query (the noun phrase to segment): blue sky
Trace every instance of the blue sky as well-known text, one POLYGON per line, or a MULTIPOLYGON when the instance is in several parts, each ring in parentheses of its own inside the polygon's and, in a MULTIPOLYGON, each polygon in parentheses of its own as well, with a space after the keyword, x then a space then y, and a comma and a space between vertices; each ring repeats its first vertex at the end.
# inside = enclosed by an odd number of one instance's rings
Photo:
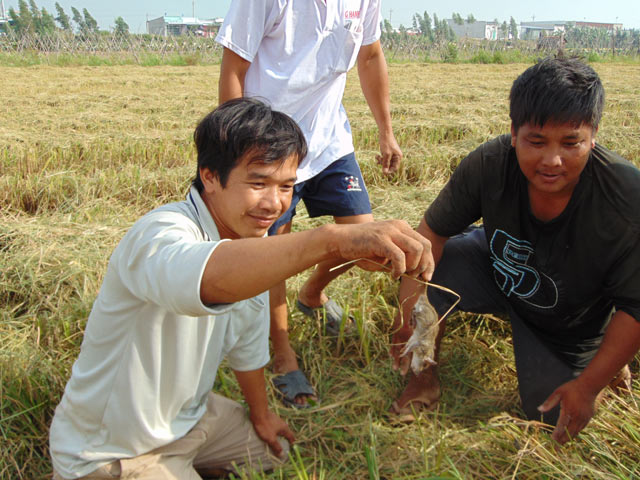
MULTIPOLYGON (((465 19, 470 12, 478 20, 508 20, 512 15, 517 21, 546 20, 563 20, 623 23, 624 27, 640 29, 640 8, 638 0, 564 0, 539 0, 535 2, 520 2, 512 0, 486 0, 481 2, 469 0, 454 0, 434 2, 426 2, 422 0, 382 0, 382 9, 383 17, 390 20, 394 26, 404 25, 411 26, 411 19, 414 13, 427 11, 431 16, 434 12, 441 18, 450 18, 453 12, 460 13, 465 19)), ((177 0, 170 1, 164 0, 113 0, 109 2, 102 0, 57 0, 69 15, 71 5, 81 11, 84 7, 96 18, 101 29, 110 28, 116 16, 122 16, 129 25, 132 32, 144 32, 146 28, 146 20, 156 18, 165 14, 191 16, 195 6, 196 17, 204 18, 223 17, 232 0, 211 0, 207 1, 177 0)), ((55 0, 36 0, 37 5, 55 13, 55 0)), ((17 9, 18 0, 4 0, 6 9, 12 6, 17 9)))

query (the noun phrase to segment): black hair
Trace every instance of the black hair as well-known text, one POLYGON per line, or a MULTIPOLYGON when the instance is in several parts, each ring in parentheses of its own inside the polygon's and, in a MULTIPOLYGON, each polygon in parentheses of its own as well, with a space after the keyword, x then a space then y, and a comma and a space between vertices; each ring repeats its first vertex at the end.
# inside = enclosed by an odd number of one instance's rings
POLYGON ((285 114, 271 109, 268 105, 254 98, 238 98, 223 103, 201 120, 195 129, 194 138, 197 150, 197 173, 192 183, 200 193, 204 188, 200 175, 200 168, 207 168, 218 177, 221 186, 225 188, 230 173, 244 155, 251 155, 250 162, 276 163, 282 162, 292 155, 296 154, 298 165, 307 154, 307 145, 303 134, 295 121, 285 114))
POLYGON ((560 123, 572 123, 576 125, 590 125, 595 131, 601 118, 604 104, 604 88, 598 75, 592 68, 575 58, 555 58, 547 57, 523 72, 513 83, 510 94, 510 117, 515 130, 527 123, 541 127, 549 121, 560 123))

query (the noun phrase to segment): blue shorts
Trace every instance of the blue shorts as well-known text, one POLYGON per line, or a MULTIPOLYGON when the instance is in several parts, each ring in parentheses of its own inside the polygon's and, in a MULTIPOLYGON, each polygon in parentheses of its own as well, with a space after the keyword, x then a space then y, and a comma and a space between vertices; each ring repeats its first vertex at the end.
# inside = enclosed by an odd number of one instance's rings
POLYGON ((302 198, 310 218, 327 215, 339 217, 368 214, 372 212, 368 194, 354 153, 350 153, 332 163, 316 176, 295 185, 291 204, 289 208, 272 226, 269 230, 270 235, 275 234, 279 227, 290 222, 296 214, 296 206, 302 198))

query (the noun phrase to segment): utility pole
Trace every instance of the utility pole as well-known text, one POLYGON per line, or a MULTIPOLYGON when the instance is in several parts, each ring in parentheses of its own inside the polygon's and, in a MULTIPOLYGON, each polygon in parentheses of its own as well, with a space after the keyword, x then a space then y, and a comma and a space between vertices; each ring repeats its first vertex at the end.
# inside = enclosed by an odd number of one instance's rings
POLYGON ((0 0, 0 18, 6 18, 6 16, 4 2, 3 0, 0 0))
POLYGON ((192 0, 192 16, 195 20, 195 0, 192 0))

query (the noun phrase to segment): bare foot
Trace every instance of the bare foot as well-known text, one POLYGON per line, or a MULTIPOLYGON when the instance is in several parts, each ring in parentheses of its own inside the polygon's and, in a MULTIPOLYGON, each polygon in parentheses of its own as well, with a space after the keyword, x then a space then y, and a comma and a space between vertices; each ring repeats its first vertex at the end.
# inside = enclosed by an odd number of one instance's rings
POLYGON ((616 395, 625 395, 631 393, 632 383, 632 379, 631 372, 627 364, 617 375, 610 383, 609 386, 616 395))
POLYGON ((410 372, 407 386, 398 399, 392 403, 390 412, 398 416, 398 420, 408 422, 415 421, 414 411, 417 413, 422 410, 427 411, 434 409, 439 401, 441 394, 440 384, 436 367, 431 367, 426 369, 417 376, 410 372))
POLYGON ((327 296, 322 290, 318 292, 308 292, 305 283, 298 293, 298 299, 302 304, 312 308, 320 307, 326 303, 329 299, 327 296))
MULTIPOLYGON (((295 353, 288 343, 286 346, 282 346, 276 351, 274 347, 272 371, 277 374, 285 374, 299 369, 299 367, 295 353)), ((294 402, 299 405, 306 405, 309 399, 316 401, 316 397, 312 395, 300 394, 295 397, 294 402)))
POLYGON ((282 346, 277 349, 274 347, 273 357, 272 372, 279 374, 284 374, 299 369, 299 367, 295 352, 288 344, 286 346, 282 346))

